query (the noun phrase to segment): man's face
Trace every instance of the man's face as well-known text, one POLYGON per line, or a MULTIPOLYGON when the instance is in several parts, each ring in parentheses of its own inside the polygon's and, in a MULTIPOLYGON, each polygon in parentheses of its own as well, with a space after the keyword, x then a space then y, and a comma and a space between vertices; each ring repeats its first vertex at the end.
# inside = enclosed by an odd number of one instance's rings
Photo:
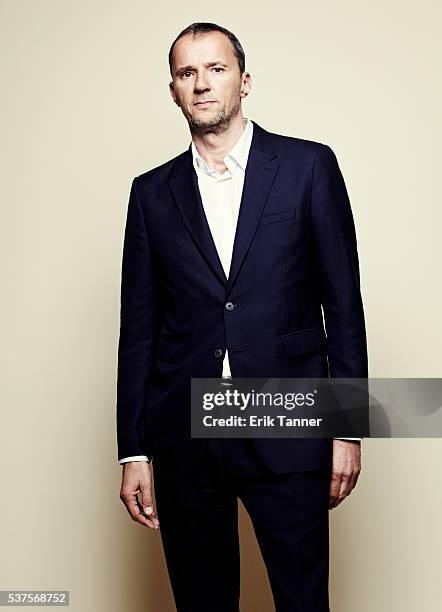
POLYGON ((169 85, 171 94, 176 104, 180 107, 192 130, 198 132, 212 131, 218 133, 224 131, 241 108, 241 99, 247 95, 250 89, 250 75, 246 72, 241 75, 238 62, 229 39, 223 33, 215 31, 200 36, 186 35, 175 42, 172 65, 173 79, 169 85))

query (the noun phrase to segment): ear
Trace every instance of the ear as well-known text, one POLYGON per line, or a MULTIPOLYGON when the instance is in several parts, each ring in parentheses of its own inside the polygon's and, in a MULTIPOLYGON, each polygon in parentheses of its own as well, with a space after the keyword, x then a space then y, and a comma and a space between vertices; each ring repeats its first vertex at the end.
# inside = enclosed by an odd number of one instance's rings
POLYGON ((173 82, 172 80, 169 84, 169 90, 172 97, 175 103, 178 105, 174 88, 173 82))
POLYGON ((244 98, 245 97, 250 93, 252 81, 251 76, 249 72, 245 72, 243 75, 242 80, 241 90, 240 93, 240 97, 244 98))

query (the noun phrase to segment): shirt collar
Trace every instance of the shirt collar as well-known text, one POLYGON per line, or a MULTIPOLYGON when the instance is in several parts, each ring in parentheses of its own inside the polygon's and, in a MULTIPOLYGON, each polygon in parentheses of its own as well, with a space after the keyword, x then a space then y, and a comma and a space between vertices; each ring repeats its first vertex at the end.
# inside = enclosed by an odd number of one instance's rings
POLYGON ((230 151, 224 156, 224 162, 228 169, 225 173, 221 174, 207 166, 206 162, 202 158, 199 154, 192 139, 191 147, 193 162, 196 171, 199 170, 211 175, 223 177, 226 174, 232 174, 236 168, 238 166, 245 170, 247 163, 253 132, 253 123, 250 119, 245 118, 246 123, 245 128, 237 141, 230 151))

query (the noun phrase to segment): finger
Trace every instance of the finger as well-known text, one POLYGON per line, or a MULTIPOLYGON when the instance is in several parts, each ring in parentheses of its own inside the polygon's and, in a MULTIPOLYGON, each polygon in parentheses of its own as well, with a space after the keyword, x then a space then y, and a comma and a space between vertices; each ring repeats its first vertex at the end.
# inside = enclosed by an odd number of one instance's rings
POLYGON ((159 521, 154 506, 144 508, 142 502, 137 498, 137 506, 141 516, 145 518, 155 530, 159 528, 159 521))
POLYGON ((349 494, 350 490, 349 483, 350 485, 350 479, 349 475, 343 475, 340 488, 338 495, 338 497, 342 498, 347 496, 349 494))
POLYGON ((122 494, 121 498, 124 504, 132 519, 137 522, 152 529, 155 528, 153 523, 151 519, 146 518, 144 514, 141 510, 137 497, 135 493, 131 493, 129 494, 122 494))
POLYGON ((360 472, 361 471, 356 469, 349 477, 348 488, 348 494, 350 494, 353 489, 354 489, 357 483, 359 476, 360 472))
POLYGON ((148 481, 140 483, 141 493, 141 505, 144 512, 154 524, 155 529, 159 529, 159 522, 158 517, 156 511, 154 507, 152 495, 152 481, 148 479, 148 481))
POLYGON ((154 506, 151 503, 151 505, 144 508, 142 504, 140 502, 139 507, 141 512, 145 515, 147 515, 148 519, 152 522, 155 529, 158 529, 160 525, 157 513, 154 506))
POLYGON ((358 481, 360 474, 360 472, 357 472, 354 479, 353 488, 355 487, 358 481))
POLYGON ((333 509, 337 507, 345 498, 347 496, 338 496, 338 497, 334 499, 332 503, 329 505, 329 509, 333 509))
POLYGON ((351 474, 348 479, 347 490, 347 495, 349 495, 351 493, 355 486, 357 481, 357 473, 355 472, 351 474))
POLYGON ((330 486, 329 497, 329 503, 332 503, 334 499, 336 499, 339 494, 342 479, 340 475, 336 473, 332 475, 330 486))
POLYGON ((339 491, 337 496, 330 502, 329 508, 334 508, 338 506, 350 493, 348 476, 343 475, 341 482, 339 491))
POLYGON ((335 507, 349 494, 348 485, 348 475, 342 474, 335 474, 334 481, 331 486, 330 491, 329 507, 335 507))

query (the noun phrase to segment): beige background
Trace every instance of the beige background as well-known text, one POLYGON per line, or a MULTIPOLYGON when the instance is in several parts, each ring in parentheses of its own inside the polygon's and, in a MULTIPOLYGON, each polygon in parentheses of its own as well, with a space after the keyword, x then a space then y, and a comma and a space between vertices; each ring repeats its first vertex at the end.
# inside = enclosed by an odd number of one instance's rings
MULTIPOLYGON (((441 376, 440 270, 441 256, 441 71, 440 2, 365 2, 283 2, 263 5, 227 1, 210 11, 205 4, 110 0, 1 1, 2 124, 1 321, 1 508, 0 513, 1 589, 69 589, 74 612, 167 612, 174 609, 158 531, 154 533, 132 522, 118 498, 122 467, 117 465, 114 420, 121 253, 128 194, 132 178, 182 152, 191 142, 185 119, 169 97, 167 53, 174 36, 191 21, 214 21, 232 30, 242 42, 253 81, 243 112, 268 130, 328 143, 335 151, 347 184, 357 226, 363 294, 366 312, 371 376, 441 376)), ((441 606, 440 585, 441 440, 369 440, 363 442, 363 470, 357 488, 348 500, 331 513, 331 599, 334 612, 436 612, 441 606)), ((242 611, 266 612, 273 609, 266 575, 249 520, 241 506, 242 611)))

